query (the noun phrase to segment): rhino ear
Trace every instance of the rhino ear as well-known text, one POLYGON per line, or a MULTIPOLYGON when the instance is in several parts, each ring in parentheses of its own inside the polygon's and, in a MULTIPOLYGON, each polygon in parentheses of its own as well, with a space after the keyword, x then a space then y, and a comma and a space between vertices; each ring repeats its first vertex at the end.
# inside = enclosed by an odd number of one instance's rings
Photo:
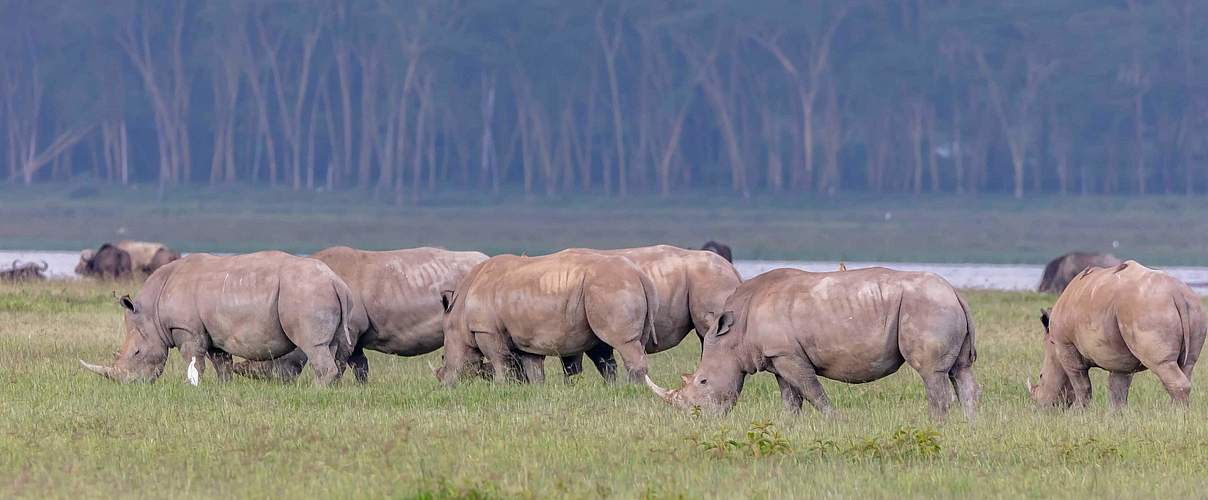
POLYGON ((1041 308, 1040 320, 1047 334, 1049 329, 1050 321, 1051 308, 1041 308))
POLYGON ((441 292, 441 300, 443 311, 446 313, 450 312, 451 308, 453 304, 454 295, 454 291, 450 290, 445 290, 441 292))
POLYGON ((122 296, 119 300, 120 305, 132 313, 139 313, 137 304, 133 301, 128 294, 122 296))
POLYGON ((734 313, 731 311, 724 311, 717 319, 710 331, 713 336, 720 336, 729 332, 734 322, 734 313))
POLYGON ((682 373, 681 375, 681 379, 684 385, 686 385, 690 383, 693 377, 693 373, 682 373))

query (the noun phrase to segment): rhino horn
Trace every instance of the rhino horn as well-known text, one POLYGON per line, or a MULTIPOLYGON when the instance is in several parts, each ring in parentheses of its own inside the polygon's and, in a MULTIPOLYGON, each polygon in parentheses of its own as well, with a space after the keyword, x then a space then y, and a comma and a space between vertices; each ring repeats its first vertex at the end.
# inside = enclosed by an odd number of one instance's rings
POLYGON ((665 401, 670 402, 674 391, 662 388, 658 385, 647 375, 646 375, 644 380, 646 385, 658 396, 665 401))
POLYGON ((1030 377, 1028 377, 1025 382, 1027 390, 1030 394, 1034 389, 1034 387, 1030 381, 1030 377))
POLYGON ((123 381, 124 377, 120 377, 120 373, 116 368, 90 364, 82 360, 79 360, 82 365, 87 369, 97 374, 105 377, 111 380, 119 381, 123 381))

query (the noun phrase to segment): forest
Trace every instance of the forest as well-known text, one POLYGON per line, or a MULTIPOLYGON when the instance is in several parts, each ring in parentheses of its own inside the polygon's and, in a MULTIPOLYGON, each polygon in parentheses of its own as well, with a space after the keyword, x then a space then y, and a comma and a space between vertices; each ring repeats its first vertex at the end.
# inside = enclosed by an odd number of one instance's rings
POLYGON ((845 193, 996 193, 1022 198, 1037 194, 1194 194, 1208 192, 1208 26, 1208 5, 1190 0, 699 0, 695 1, 427 0, 0 0, 0 156, 5 184, 51 183, 252 186, 292 190, 364 190, 379 199, 412 204, 443 190, 502 196, 675 196, 710 190, 744 198, 772 193, 824 196, 845 193))

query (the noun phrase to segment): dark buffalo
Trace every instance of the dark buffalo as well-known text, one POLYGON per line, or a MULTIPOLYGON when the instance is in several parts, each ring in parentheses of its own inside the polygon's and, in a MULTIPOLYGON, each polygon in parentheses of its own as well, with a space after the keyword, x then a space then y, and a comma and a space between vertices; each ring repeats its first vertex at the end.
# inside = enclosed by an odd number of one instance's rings
POLYGON ((1063 292, 1067 285, 1080 273, 1087 268, 1102 267, 1115 267, 1123 262, 1112 254, 1100 254, 1084 252, 1071 252, 1052 260, 1045 268, 1043 276, 1038 288, 1038 292, 1059 294, 1063 292))
POLYGON ((131 278, 133 269, 131 258, 129 253, 107 242, 95 251, 88 249, 82 251, 80 259, 74 272, 82 276, 114 280, 131 278))
POLYGON ((727 261, 732 263, 733 261, 731 248, 727 245, 716 242, 717 241, 710 240, 701 247, 701 250, 713 252, 723 257, 727 261))
POLYGON ((34 262, 22 263, 18 260, 14 260, 10 268, 6 270, 0 271, 0 281, 20 282, 25 281, 39 281, 45 279, 44 272, 48 269, 48 265, 44 260, 40 265, 34 262))

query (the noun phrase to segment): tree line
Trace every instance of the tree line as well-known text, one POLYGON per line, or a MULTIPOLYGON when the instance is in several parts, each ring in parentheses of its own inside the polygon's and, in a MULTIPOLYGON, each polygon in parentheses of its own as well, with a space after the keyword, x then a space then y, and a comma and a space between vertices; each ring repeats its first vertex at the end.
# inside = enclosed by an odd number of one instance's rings
POLYGON ((0 0, 0 157, 9 183, 62 182, 253 185, 301 190, 360 189, 400 202, 413 202, 442 189, 549 196, 579 193, 672 195, 699 189, 724 189, 745 197, 768 192, 981 193, 1200 193, 1208 190, 1208 74, 1198 66, 1208 57, 1208 6, 1191 0, 767 0, 728 1, 390 0, 59 0, 0 0))

